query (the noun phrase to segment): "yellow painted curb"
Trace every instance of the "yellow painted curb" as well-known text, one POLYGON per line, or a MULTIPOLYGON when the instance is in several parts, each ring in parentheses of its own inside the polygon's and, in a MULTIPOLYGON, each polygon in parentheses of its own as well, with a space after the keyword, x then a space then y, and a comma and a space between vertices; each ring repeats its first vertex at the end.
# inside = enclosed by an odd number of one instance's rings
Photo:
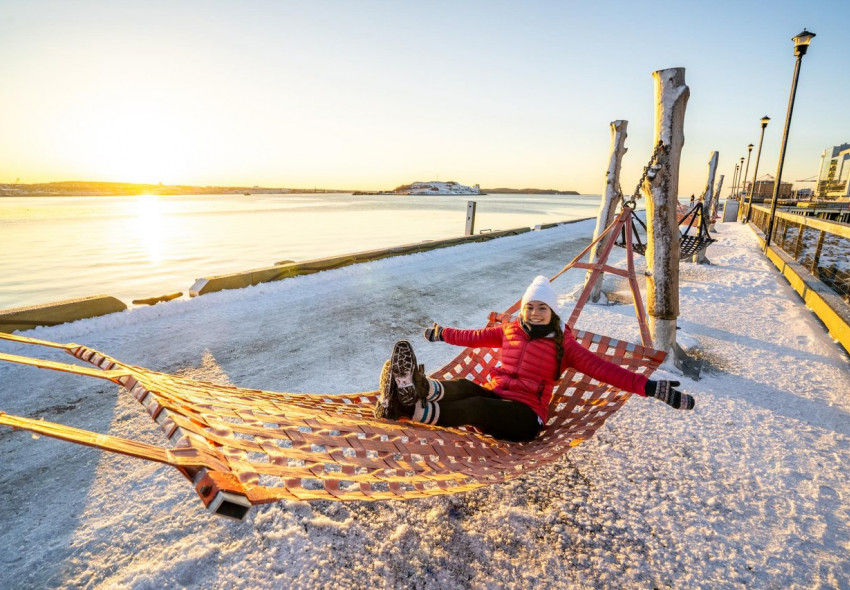
POLYGON ((0 332, 9 333, 18 330, 28 330, 38 326, 59 324, 87 318, 100 316, 126 310, 127 306, 115 297, 104 295, 85 297, 33 306, 16 308, 0 311, 0 332))
MULTIPOLYGON (((788 281, 792 287, 801 297, 806 305, 825 325, 830 336, 841 344, 846 351, 850 354, 850 307, 831 289, 783 251, 771 245, 766 254, 780 272, 788 281)), ((764 237, 755 225, 750 224, 762 248, 764 247, 764 237)))

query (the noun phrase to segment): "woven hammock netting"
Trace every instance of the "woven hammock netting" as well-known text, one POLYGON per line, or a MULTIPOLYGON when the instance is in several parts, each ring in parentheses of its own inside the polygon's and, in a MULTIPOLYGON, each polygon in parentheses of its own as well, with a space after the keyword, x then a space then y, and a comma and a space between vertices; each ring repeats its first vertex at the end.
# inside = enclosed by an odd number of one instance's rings
MULTIPOLYGON (((680 259, 686 259, 703 250, 716 240, 710 236, 708 225, 703 212, 703 202, 698 202, 692 206, 678 205, 676 214, 681 231, 680 244, 680 259), (697 232, 694 236, 690 231, 696 226, 697 232)), ((645 236, 647 230, 646 225, 640 218, 634 216, 632 222, 632 230, 634 237, 631 248, 638 254, 645 255, 647 245, 640 238, 641 231, 638 227, 642 228, 642 232, 645 236)), ((622 248, 626 245, 624 233, 616 244, 622 248)))
MULTIPOLYGON (((433 427, 408 421, 377 419, 372 415, 378 391, 333 395, 263 391, 204 382, 127 365, 98 351, 76 344, 61 344, 14 335, 0 334, 3 339, 63 349, 92 367, 0 353, 0 360, 106 379, 119 385, 122 394, 133 396, 160 427, 169 444, 163 447, 0 412, 0 424, 118 453, 171 465, 190 480, 206 506, 215 513, 242 519, 251 505, 284 500, 381 500, 418 498, 463 492, 514 478, 558 460, 565 452, 589 438, 631 395, 569 369, 556 386, 547 425, 537 439, 527 443, 508 443, 470 429, 433 427)), ((596 354, 627 369, 649 376, 663 361, 666 353, 589 332, 572 330, 578 341, 596 354)), ((467 378, 482 384, 499 359, 498 352, 487 348, 466 349, 431 377, 442 379, 467 378)), ((613 233, 593 272, 614 271, 604 264, 618 230, 629 220, 626 212, 596 240, 613 233)), ((512 319, 519 301, 503 314, 491 314, 488 326, 512 319)), ((578 310, 574 310, 570 325, 574 325, 578 310)))

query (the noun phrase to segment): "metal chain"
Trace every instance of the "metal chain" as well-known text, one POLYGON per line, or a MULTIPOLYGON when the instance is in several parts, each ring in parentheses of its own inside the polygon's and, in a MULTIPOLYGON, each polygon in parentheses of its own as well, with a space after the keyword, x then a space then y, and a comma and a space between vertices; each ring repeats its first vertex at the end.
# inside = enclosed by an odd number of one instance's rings
MULTIPOLYGON (((640 198, 641 187, 646 179, 653 180, 657 173, 661 169, 660 156, 661 151, 665 154, 669 151, 669 147, 664 145, 660 139, 653 152, 647 165, 644 167, 643 172, 636 186, 634 193, 628 201, 624 200, 623 205, 634 209, 636 204, 636 200, 640 198)), ((620 197, 624 199, 624 195, 621 193, 620 197)))

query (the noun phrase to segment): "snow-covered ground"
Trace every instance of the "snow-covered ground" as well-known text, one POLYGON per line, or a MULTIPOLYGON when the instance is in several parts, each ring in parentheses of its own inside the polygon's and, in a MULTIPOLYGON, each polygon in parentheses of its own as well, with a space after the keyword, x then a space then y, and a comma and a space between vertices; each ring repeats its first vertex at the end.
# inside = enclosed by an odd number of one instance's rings
MULTIPOLYGON (((655 400, 633 397, 596 435, 552 465, 507 483, 456 496, 382 503, 284 502, 254 508, 243 523, 208 515, 189 483, 173 469, 0 427, 0 588, 224 588, 348 587, 481 588, 506 587, 845 588, 850 584, 850 362, 761 253, 751 231, 738 223, 718 224, 707 267, 682 263, 680 341, 707 364, 699 381, 683 378, 671 366, 659 374, 680 379, 698 403, 694 412, 678 412, 655 400)), ((369 263, 237 291, 223 292, 29 332, 37 338, 86 344, 132 364, 270 390, 343 392, 374 389, 382 362, 397 338, 412 338, 421 361, 434 368, 457 351, 446 344, 427 344, 418 334, 432 321, 463 327, 481 326, 488 311, 507 308, 536 274, 553 274, 589 241, 592 220, 539 232, 369 263)), ((0 410, 159 444, 164 439, 141 408, 109 382, 13 365, 0 365, 0 410)), ((639 336, 631 305, 587 307, 579 326, 633 341, 639 336)), ((555 283, 565 308, 584 272, 575 270, 555 283)), ((67 354, 4 343, 1 350, 69 361, 67 354)))

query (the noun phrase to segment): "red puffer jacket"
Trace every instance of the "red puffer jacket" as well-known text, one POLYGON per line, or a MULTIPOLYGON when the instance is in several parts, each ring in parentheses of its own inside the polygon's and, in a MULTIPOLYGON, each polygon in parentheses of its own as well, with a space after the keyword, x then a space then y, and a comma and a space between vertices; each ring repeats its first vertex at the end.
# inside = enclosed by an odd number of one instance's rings
MULTIPOLYGON (((521 402, 531 407, 545 424, 555 381, 556 346, 553 337, 531 339, 517 322, 510 323, 478 330, 466 330, 444 327, 441 334, 443 340, 450 344, 468 347, 488 347, 501 349, 501 365, 492 370, 486 387, 502 398, 521 402)), ((581 346, 569 332, 565 332, 563 344, 564 353, 560 365, 561 373, 570 367, 595 379, 632 393, 643 395, 647 377, 634 373, 607 361, 581 346)))

